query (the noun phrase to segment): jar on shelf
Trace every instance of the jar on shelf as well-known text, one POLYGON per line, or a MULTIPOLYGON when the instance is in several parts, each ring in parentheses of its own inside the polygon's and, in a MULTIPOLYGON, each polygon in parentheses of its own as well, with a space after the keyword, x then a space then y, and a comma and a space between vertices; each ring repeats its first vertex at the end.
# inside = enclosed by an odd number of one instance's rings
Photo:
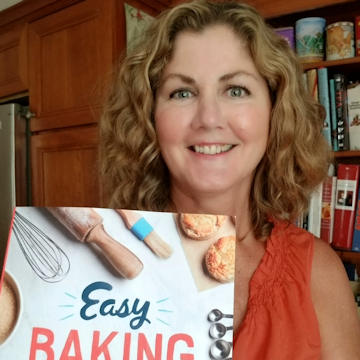
POLYGON ((306 17, 308 18, 303 18, 296 21, 295 26, 296 48, 296 52, 303 62, 307 62, 320 61, 324 59, 324 35, 326 20, 320 17, 306 17))
POLYGON ((337 22, 331 24, 326 27, 326 60, 333 60, 350 58, 355 56, 354 36, 354 24, 351 22, 337 22))

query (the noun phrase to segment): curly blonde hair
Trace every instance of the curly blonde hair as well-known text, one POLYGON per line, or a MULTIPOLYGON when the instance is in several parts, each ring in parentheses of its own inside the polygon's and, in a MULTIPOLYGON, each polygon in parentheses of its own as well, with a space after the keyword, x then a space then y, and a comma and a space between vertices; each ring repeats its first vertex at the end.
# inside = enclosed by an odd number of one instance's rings
POLYGON ((170 202, 170 183, 168 170, 161 156, 154 125, 154 100, 163 70, 171 57, 175 39, 178 33, 187 30, 199 32, 212 25, 224 24, 230 27, 247 45, 254 62, 259 72, 267 82, 272 100, 272 109, 267 150, 256 171, 250 195, 250 210, 254 234, 257 238, 269 234, 271 227, 269 216, 279 219, 292 220, 307 208, 310 192, 325 178, 330 160, 330 149, 322 134, 324 115, 323 108, 310 97, 304 88, 302 80, 302 68, 288 44, 269 27, 255 9, 247 5, 234 2, 214 2, 201 0, 182 4, 163 12, 150 26, 134 50, 122 59, 112 85, 100 124, 100 139, 101 171, 111 197, 110 206, 115 207, 160 211, 168 209, 170 202))

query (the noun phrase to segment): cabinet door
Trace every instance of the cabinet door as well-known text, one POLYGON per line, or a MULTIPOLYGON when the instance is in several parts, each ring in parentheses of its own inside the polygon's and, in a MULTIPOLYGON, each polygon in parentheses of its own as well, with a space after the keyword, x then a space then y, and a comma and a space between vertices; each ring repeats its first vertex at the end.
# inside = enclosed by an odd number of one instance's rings
POLYGON ((82 127, 46 132, 39 135, 32 135, 31 140, 32 184, 33 198, 33 206, 100 206, 100 194, 98 180, 98 175, 97 156, 98 152, 97 145, 97 126, 84 126, 82 127))
POLYGON ((92 0, 86 0, 40 19, 29 24, 29 59, 30 105, 31 109, 36 115, 31 124, 31 131, 37 131, 93 123, 98 121, 93 114, 99 107, 102 101, 101 90, 104 86, 105 79, 111 69, 113 57, 113 13, 114 1, 92 0))
POLYGON ((0 97, 12 95, 27 90, 27 52, 26 48, 27 44, 27 26, 24 24, 19 24, 8 30, 0 33, 0 97))

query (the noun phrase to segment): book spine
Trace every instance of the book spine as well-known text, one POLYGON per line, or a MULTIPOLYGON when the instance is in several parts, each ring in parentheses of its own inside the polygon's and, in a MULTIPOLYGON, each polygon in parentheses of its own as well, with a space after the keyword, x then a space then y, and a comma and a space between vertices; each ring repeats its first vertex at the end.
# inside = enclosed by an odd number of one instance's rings
POLYGON ((337 178, 334 176, 330 176, 325 179, 323 184, 322 193, 322 202, 321 221, 321 225, 320 238, 326 242, 330 244, 332 241, 333 230, 334 218, 335 202, 336 182, 337 178))
POLYGON ((336 115, 337 119, 337 130, 338 144, 339 150, 350 150, 349 143, 349 129, 347 116, 346 89, 345 83, 345 79, 343 74, 334 74, 335 94, 336 115))
POLYGON ((353 84, 349 84, 347 90, 348 119, 349 127, 350 150, 360 150, 360 83, 353 84))
POLYGON ((334 151, 338 151, 339 150, 338 146, 337 133, 337 123, 336 110, 335 89, 334 79, 330 79, 329 81, 330 95, 331 118, 332 138, 332 147, 334 151))
POLYGON ((302 81, 305 91, 309 92, 308 87, 307 79, 307 75, 306 72, 303 72, 302 75, 302 81))
POLYGON ((336 192, 336 198, 334 220, 333 242, 333 246, 338 248, 350 250, 352 247, 352 243, 355 218, 355 209, 357 196, 359 177, 359 165, 349 164, 339 164, 338 168, 336 192))
POLYGON ((311 195, 310 200, 308 220, 308 231, 315 235, 315 236, 320 237, 321 228, 321 224, 322 202, 322 184, 320 184, 313 192, 311 195))
POLYGON ((302 226, 304 230, 308 230, 308 224, 309 216, 308 212, 305 212, 303 215, 303 222, 302 226))
POLYGON ((325 115, 323 130, 323 134, 329 144, 330 148, 332 148, 331 134, 330 115, 330 101, 329 97, 328 74, 328 68, 318 68, 318 87, 319 101, 325 109, 326 117, 325 115))
POLYGON ((352 247, 352 251, 360 252, 360 192, 359 192, 357 200, 356 208, 356 212, 354 228, 353 237, 352 247))
POLYGON ((311 69, 307 71, 306 70, 307 83, 307 87, 308 91, 313 98, 317 101, 319 100, 318 93, 318 76, 317 69, 311 69))

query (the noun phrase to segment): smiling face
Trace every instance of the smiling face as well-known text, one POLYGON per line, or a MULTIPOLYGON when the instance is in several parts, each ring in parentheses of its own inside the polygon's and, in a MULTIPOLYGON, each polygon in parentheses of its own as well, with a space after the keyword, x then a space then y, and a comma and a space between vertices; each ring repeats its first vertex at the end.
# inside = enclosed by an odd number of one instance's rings
POLYGON ((176 38, 172 57, 163 71, 160 86, 156 94, 155 105, 155 122, 158 139, 162 155, 170 173, 172 197, 175 204, 182 197, 197 199, 221 194, 225 197, 235 199, 239 192, 249 193, 255 169, 265 152, 268 138, 271 104, 268 88, 266 83, 257 70, 245 43, 241 41, 229 27, 224 25, 215 25, 207 28, 202 32, 198 33, 187 31, 181 32, 176 38))

